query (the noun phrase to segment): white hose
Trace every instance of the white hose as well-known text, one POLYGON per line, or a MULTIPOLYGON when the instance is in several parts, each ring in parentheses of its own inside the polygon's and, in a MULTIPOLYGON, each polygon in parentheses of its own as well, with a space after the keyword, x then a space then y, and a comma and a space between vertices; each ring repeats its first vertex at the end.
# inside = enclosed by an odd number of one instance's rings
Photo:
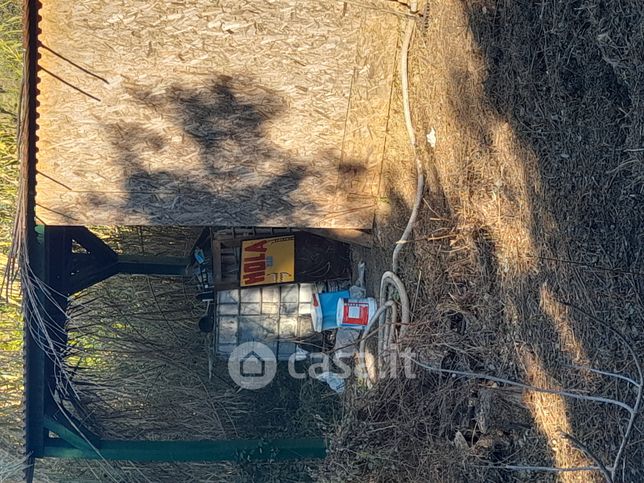
POLYGON ((416 137, 412 122, 409 95, 409 85, 408 64, 409 50, 415 26, 415 19, 408 20, 402 48, 401 61, 401 76, 404 118, 409 141, 414 154, 416 167, 417 177, 416 198, 406 227, 400 239, 397 243, 394 249, 392 259, 392 271, 397 274, 398 268, 398 258, 403 246, 408 239, 416 222, 424 190, 424 177, 422 163, 416 152, 416 137))
POLYGON ((374 383, 376 378, 383 378, 388 376, 391 359, 391 352, 398 352, 397 340, 402 339, 410 322, 410 310, 409 299, 404 284, 396 274, 398 270, 398 258, 403 246, 409 238, 416 222, 424 190, 424 177, 422 163, 416 152, 416 139, 412 122, 409 95, 409 84, 408 65, 409 51, 415 26, 415 19, 409 19, 407 25, 402 48, 401 63, 401 76, 404 118, 411 147, 414 153, 417 175, 416 198, 406 227, 400 239, 393 250, 392 261, 392 271, 385 272, 381 277, 379 308, 369 322, 361 339, 359 349, 360 360, 364 365, 367 335, 377 324, 378 328, 378 354, 376 368, 377 374, 369 375, 368 382, 374 383), (398 317, 398 307, 393 298, 395 293, 399 293, 400 321, 398 317), (399 326, 397 334, 395 328, 399 326))

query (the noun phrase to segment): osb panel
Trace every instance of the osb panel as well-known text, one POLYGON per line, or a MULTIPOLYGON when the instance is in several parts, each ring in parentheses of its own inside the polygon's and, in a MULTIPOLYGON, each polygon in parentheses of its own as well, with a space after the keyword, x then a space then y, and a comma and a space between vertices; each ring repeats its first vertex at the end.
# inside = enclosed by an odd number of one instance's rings
POLYGON ((37 182, 37 217, 46 224, 230 225, 371 228, 376 197, 372 187, 378 179, 387 115, 398 23, 397 18, 362 6, 334 1, 235 1, 189 0, 173 2, 86 0, 75 2, 48 0, 42 6, 37 182))
POLYGON ((376 12, 363 18, 354 69, 350 101, 343 145, 339 174, 338 194, 345 193, 355 200, 362 199, 367 203, 378 195, 381 169, 387 131, 390 97, 396 57, 398 37, 395 18, 388 13, 376 12))

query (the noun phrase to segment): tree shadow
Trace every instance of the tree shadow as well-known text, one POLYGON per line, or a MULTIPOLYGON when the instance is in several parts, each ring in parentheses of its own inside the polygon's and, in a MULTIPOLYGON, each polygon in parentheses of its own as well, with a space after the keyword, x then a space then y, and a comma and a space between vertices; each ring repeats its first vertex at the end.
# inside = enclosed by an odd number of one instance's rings
MULTIPOLYGON (((276 92, 245 79, 236 79, 226 76, 215 76, 201 86, 189 87, 175 84, 159 94, 154 88, 132 85, 125 89, 144 113, 164 118, 163 126, 154 127, 154 123, 124 122, 105 126, 109 140, 118 155, 118 163, 128 174, 123 188, 127 195, 120 208, 151 223, 180 225, 193 224, 199 212, 217 212, 232 226, 275 225, 274 219, 287 219, 290 214, 303 209, 312 215, 321 218, 326 215, 316 199, 335 197, 335 186, 329 183, 321 184, 315 190, 316 180, 337 174, 324 172, 322 167, 284 151, 267 137, 267 126, 277 120, 287 109, 287 101, 276 92), (190 146, 182 153, 188 157, 169 160, 165 150, 178 146, 190 146), (303 190, 312 197, 308 201, 298 190, 303 190)), ((343 167, 358 175, 366 169, 362 162, 343 160, 343 167)), ((108 203, 105 197, 96 194, 91 201, 96 206, 108 203)), ((203 225, 213 218, 204 213, 203 225)), ((328 160, 330 153, 319 153, 328 160)), ((337 168, 339 161, 333 163, 337 168)))
MULTIPOLYGON (((637 36, 638 22, 607 22, 614 8, 597 1, 597 8, 583 8, 580 1, 535 3, 525 2, 503 3, 486 1, 467 2, 470 26, 487 64, 487 77, 484 84, 486 100, 499 117, 509 123, 520 144, 535 154, 534 164, 525 168, 538 180, 529 191, 532 219, 529 224, 534 242, 544 259, 540 265, 543 274, 565 298, 573 286, 580 289, 581 304, 603 305, 590 293, 593 289, 618 298, 644 292, 641 275, 644 265, 641 243, 644 223, 640 177, 633 160, 642 158, 642 153, 631 150, 641 145, 640 121, 644 115, 634 109, 641 93, 632 82, 640 64, 627 57, 613 63, 607 51, 605 35, 623 39, 637 36), (581 270, 586 274, 594 271, 595 283, 581 284, 577 273, 581 270)), ((632 319, 620 310, 627 321, 632 319)))
MULTIPOLYGON (((539 203, 547 203, 572 251, 588 261, 597 255, 612 266, 617 255, 623 268, 631 270, 637 250, 620 248, 621 240, 636 240, 641 236, 642 212, 636 208, 642 199, 630 169, 618 169, 625 161, 642 155, 625 152, 629 147, 640 147, 639 141, 630 130, 634 116, 632 96, 639 94, 629 87, 628 69, 617 66, 606 56, 601 34, 616 34, 617 27, 606 23, 611 8, 595 10, 581 8, 581 1, 548 3, 518 2, 510 6, 499 6, 487 1, 490 9, 486 15, 478 8, 470 8, 470 25, 485 57, 488 69, 485 90, 488 100, 502 118, 506 119, 524 143, 538 155, 538 168, 544 188, 539 203)), ((536 227, 535 238, 543 240, 545 233, 536 227)))
MULTIPOLYGON (((512 2, 463 0, 472 32, 488 69, 483 85, 486 104, 502 122, 508 123, 520 146, 533 156, 522 158, 529 186, 530 219, 527 224, 534 246, 535 271, 518 278, 505 288, 523 311, 522 339, 536 341, 532 348, 551 379, 574 388, 582 377, 561 369, 574 356, 563 352, 571 337, 591 359, 595 368, 624 370, 625 352, 603 337, 578 310, 558 311, 544 305, 544 292, 558 302, 579 307, 606 320, 617 329, 634 338, 635 346, 641 346, 641 335, 631 330, 644 315, 642 300, 644 292, 644 261, 642 250, 644 219, 641 171, 637 170, 644 156, 641 150, 643 114, 640 106, 643 97, 640 83, 644 37, 640 29, 644 14, 633 10, 624 2, 538 2, 522 1, 512 2)), ((588 435, 587 409, 567 399, 567 412, 575 433, 588 435)), ((590 445, 608 464, 611 446, 620 431, 607 430, 600 436, 591 438, 590 445)), ((613 429, 620 427, 619 415, 600 406, 595 409, 613 429)), ((617 387, 605 387, 606 381, 593 381, 594 387, 630 399, 617 387)), ((476 134, 477 130, 472 120, 463 115, 459 122, 476 134)), ((630 462, 641 460, 642 447, 630 450, 630 462)))

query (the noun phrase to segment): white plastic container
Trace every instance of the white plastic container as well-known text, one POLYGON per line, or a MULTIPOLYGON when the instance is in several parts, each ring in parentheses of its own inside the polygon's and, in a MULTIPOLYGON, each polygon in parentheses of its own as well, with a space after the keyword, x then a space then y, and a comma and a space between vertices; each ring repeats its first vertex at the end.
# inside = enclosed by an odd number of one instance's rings
POLYGON ((338 326, 342 326, 358 328, 362 328, 366 327, 371 319, 377 311, 377 301, 373 298, 362 298, 356 299, 340 298, 337 303, 337 322, 338 326))

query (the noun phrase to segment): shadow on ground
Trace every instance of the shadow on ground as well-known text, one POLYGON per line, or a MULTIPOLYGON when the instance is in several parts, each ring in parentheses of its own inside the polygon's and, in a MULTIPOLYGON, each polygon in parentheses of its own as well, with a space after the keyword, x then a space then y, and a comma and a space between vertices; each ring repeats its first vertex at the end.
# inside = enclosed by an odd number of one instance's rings
MULTIPOLYGON (((634 391, 619 381, 568 368, 572 364, 635 375, 628 351, 597 320, 623 333, 639 355, 644 347, 641 323, 644 319, 642 242, 644 235, 642 152, 643 94, 640 78, 644 46, 642 9, 626 1, 547 2, 476 0, 451 0, 430 5, 426 29, 417 31, 412 58, 412 97, 419 140, 434 127, 438 136, 436 149, 423 148, 430 179, 414 243, 407 248, 403 275, 413 297, 419 293, 409 344, 429 362, 444 368, 479 372, 551 387, 560 387, 605 395, 633 405, 634 391)), ((607 465, 613 464, 629 414, 616 407, 494 387, 490 384, 422 373, 416 381, 383 382, 368 402, 358 399, 337 439, 338 455, 357 446, 364 452, 351 466, 329 465, 344 476, 368 475, 376 481, 400 480, 487 481, 526 481, 555 479, 546 473, 523 473, 480 466, 518 464, 568 467, 593 463, 561 435, 570 432, 607 465)), ((616 479, 620 481, 640 481, 644 454, 638 422, 616 479)), ((380 227, 407 218, 405 204, 380 221, 380 227)), ((587 472, 560 476, 564 481, 589 481, 601 477, 587 472)), ((391 199, 410 199, 394 186, 391 199)), ((390 253, 390 239, 382 251, 390 253)))

